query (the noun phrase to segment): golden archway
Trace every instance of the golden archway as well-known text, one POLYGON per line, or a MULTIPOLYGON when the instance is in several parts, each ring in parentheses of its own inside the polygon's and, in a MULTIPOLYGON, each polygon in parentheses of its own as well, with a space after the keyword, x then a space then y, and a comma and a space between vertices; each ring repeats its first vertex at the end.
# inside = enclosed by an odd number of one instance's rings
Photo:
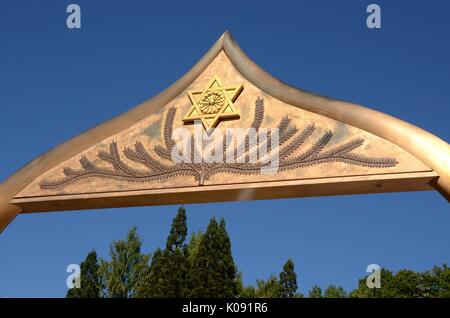
POLYGON ((426 131, 394 117, 365 107, 313 94, 290 86, 276 79, 252 62, 238 46, 226 31, 192 69, 163 92, 123 114, 61 144, 30 162, 7 179, 0 187, 0 230, 4 229, 18 213, 148 205, 315 196, 404 191, 437 190, 449 201, 450 195, 450 147, 448 143, 426 131), (188 114, 205 120, 204 125, 218 126, 222 129, 233 127, 277 127, 284 130, 286 148, 297 140, 282 161, 281 166, 287 168, 274 175, 269 176, 251 173, 254 167, 226 165, 218 166, 174 167, 164 160, 164 154, 171 146, 171 129, 185 126, 191 120, 188 114), (214 84, 215 78, 220 78, 225 84, 214 84), (190 92, 200 92, 198 101, 190 92), (209 88, 212 92, 208 96, 204 94, 209 88), (202 108, 192 107, 201 102, 202 108))

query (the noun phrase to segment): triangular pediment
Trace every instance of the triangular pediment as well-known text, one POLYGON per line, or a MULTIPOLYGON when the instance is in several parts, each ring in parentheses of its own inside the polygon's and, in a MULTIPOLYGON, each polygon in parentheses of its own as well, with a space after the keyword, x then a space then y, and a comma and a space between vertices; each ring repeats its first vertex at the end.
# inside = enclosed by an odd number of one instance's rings
MULTIPOLYGON (((432 170, 402 149, 384 139, 349 125, 285 103, 265 93, 240 74, 225 53, 221 51, 199 76, 183 91, 153 114, 145 117, 126 129, 103 140, 96 145, 59 164, 41 176, 21 192, 17 197, 24 197, 102 193, 107 192, 164 189, 216 185, 233 185, 262 182, 305 180, 325 178, 424 172, 432 170), (172 162, 171 153, 173 131, 182 127, 191 133, 193 143, 195 125, 185 121, 186 117, 204 118, 206 123, 200 130, 215 126, 224 133, 231 128, 278 128, 280 132, 280 171, 272 174, 260 174, 257 165, 253 171, 250 163, 233 163, 199 164, 197 168, 191 168, 194 164, 185 163, 177 164, 172 162), (202 112, 214 107, 214 98, 218 99, 216 112, 202 112), (231 108, 236 117, 227 119, 227 108, 231 108), (205 170, 206 178, 202 180, 201 169, 205 170), (212 99, 210 105, 207 99, 210 95, 212 99), (164 168, 158 170, 157 164, 164 168), (230 91, 230 95, 222 97, 230 91)), ((225 151, 237 151, 237 144, 230 148, 225 151)))
MULTIPOLYGON (((335 101, 307 93, 288 86, 272 78, 246 58, 226 33, 190 72, 161 94, 127 113, 84 134, 52 150, 43 162, 33 163, 22 171, 10 203, 18 206, 25 212, 159 204, 219 201, 398 191, 428 190, 439 176, 434 168, 393 138, 388 138, 377 125, 369 121, 383 121, 385 117, 366 117, 367 108, 335 101), (182 128, 194 138, 187 143, 192 159, 197 151, 194 136, 196 132, 205 132, 208 137, 214 130, 222 133, 223 162, 191 162, 174 160, 172 151, 182 128), (269 165, 257 160, 250 162, 249 158, 269 141, 258 136, 254 145, 249 144, 249 137, 225 141, 228 131, 249 129, 278 141, 278 167, 270 171, 263 169, 269 165), (241 152, 227 163, 227 154, 238 153, 239 148, 241 152), (237 162, 241 155, 248 161, 237 162)), ((269 145, 266 159, 271 157, 272 149, 269 145)))

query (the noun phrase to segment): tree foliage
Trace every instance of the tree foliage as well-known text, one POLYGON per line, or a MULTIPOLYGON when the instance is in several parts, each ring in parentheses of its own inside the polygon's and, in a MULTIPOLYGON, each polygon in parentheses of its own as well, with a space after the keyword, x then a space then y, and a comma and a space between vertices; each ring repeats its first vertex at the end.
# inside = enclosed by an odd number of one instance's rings
POLYGON ((359 298, 407 298, 450 297, 450 268, 445 264, 441 266, 434 266, 432 270, 426 271, 421 273, 405 269, 400 270, 396 274, 386 269, 381 269, 381 288, 369 289, 366 284, 367 276, 359 280, 358 288, 351 292, 349 296, 359 298))
POLYGON ((197 257, 200 243, 203 238, 204 235, 202 231, 197 231, 199 232, 193 232, 191 235, 189 242, 187 246, 188 252, 188 259, 192 265, 197 257))
POLYGON ((231 251, 231 243, 225 227, 225 222, 223 218, 218 222, 212 217, 207 228, 198 245, 197 255, 192 265, 192 269, 190 273, 190 279, 192 286, 191 297, 208 297, 212 298, 223 297, 236 297, 238 293, 238 286, 236 281, 237 273, 231 251))
POLYGON ((296 293, 298 288, 297 281, 297 275, 295 271, 295 266, 293 261, 290 259, 283 265, 283 270, 277 278, 275 275, 270 275, 266 281, 262 280, 257 280, 257 286, 255 292, 255 296, 259 298, 289 298, 300 297, 301 295, 296 293))
POLYGON ((141 247, 142 243, 135 226, 128 233, 126 239, 113 242, 110 247, 110 253, 111 261, 101 260, 100 270, 102 274, 103 288, 105 296, 112 298, 128 298, 138 296, 140 285, 149 269, 148 266, 149 256, 141 253, 141 247))
POLYGON ((286 298, 291 298, 295 297, 297 289, 298 289, 297 280, 297 276, 294 267, 295 267, 294 262, 290 259, 284 264, 283 269, 283 271, 279 274, 280 277, 279 281, 281 289, 281 297, 286 298))
POLYGON ((101 278, 99 270, 99 267, 96 250, 91 250, 88 254, 85 260, 81 263, 80 268, 81 272, 80 281, 80 288, 73 288, 68 290, 66 297, 69 298, 96 298, 100 297, 101 293, 101 278))
POLYGON ((309 292, 309 298, 323 298, 322 291, 321 287, 317 285, 314 285, 309 292))
POLYGON ((188 297, 190 293, 188 275, 190 269, 190 265, 188 257, 188 248, 185 242, 187 234, 186 212, 184 207, 180 207, 177 214, 173 220, 164 251, 158 248, 153 255, 149 271, 145 278, 145 282, 139 292, 139 297, 164 297, 168 298, 177 297, 188 297))
MULTIPOLYGON (((181 206, 172 223, 164 248, 156 248, 151 257, 141 252, 142 242, 135 227, 131 228, 124 240, 114 241, 110 247, 110 261, 99 259, 95 250, 90 251, 81 265, 81 288, 70 289, 67 293, 67 298, 85 298, 106 297, 117 298, 140 297, 192 297, 229 298, 233 297, 250 298, 286 298, 303 297, 298 291, 298 279, 293 260, 288 259, 279 275, 270 275, 267 280, 256 280, 256 286, 244 286, 242 272, 238 271, 232 256, 231 243, 223 218, 218 221, 214 218, 211 219, 205 232, 200 231, 192 233, 188 242, 186 240, 188 232, 186 210, 181 206)), ((424 272, 415 272, 411 270, 403 269, 395 273, 386 269, 381 269, 381 288, 369 288, 366 283, 367 276, 358 280, 358 287, 349 293, 339 286, 331 285, 323 290, 320 286, 314 285, 307 294, 311 298, 343 298, 347 297, 364 298, 373 298, 450 297, 450 268, 445 264, 424 272)))
POLYGON ((341 287, 333 285, 329 285, 331 286, 327 287, 324 293, 324 298, 343 298, 347 297, 347 294, 345 290, 341 287))
POLYGON ((281 286, 278 279, 275 275, 270 275, 268 279, 266 280, 257 280, 257 285, 255 295, 258 298, 281 298, 282 296, 282 291, 281 286))

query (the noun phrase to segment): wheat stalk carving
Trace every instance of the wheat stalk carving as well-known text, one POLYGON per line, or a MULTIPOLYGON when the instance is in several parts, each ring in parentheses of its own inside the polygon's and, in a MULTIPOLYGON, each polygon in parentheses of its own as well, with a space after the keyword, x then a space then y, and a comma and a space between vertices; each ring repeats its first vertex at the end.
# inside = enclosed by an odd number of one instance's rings
MULTIPOLYGON (((116 142, 110 142, 109 151, 99 151, 98 158, 102 161, 108 163, 110 167, 99 167, 89 160, 86 156, 82 156, 79 161, 81 165, 81 169, 75 169, 68 167, 63 168, 64 177, 56 180, 47 180, 40 183, 41 189, 52 190, 60 190, 73 183, 88 178, 95 178, 113 180, 123 182, 139 182, 143 183, 168 179, 178 176, 191 176, 201 185, 212 176, 221 173, 248 175, 260 174, 262 168, 267 167, 269 161, 264 161, 249 162, 249 158, 260 151, 262 147, 266 147, 269 158, 275 153, 270 147, 270 134, 265 141, 252 146, 249 141, 249 135, 238 146, 232 146, 227 139, 223 136, 223 158, 236 153, 236 149, 244 149, 243 153, 236 158, 236 162, 210 163, 205 162, 195 163, 194 157, 202 151, 197 147, 193 138, 191 140, 191 161, 174 163, 171 156, 175 142, 172 137, 174 119, 176 112, 176 107, 169 107, 163 130, 163 145, 155 145, 154 150, 155 156, 149 153, 141 142, 137 141, 133 148, 125 147, 122 154, 131 161, 137 164, 142 168, 133 168, 122 159, 116 142), (245 156, 244 161, 237 158, 245 156)), ((330 147, 329 143, 333 136, 333 131, 326 131, 312 146, 306 147, 300 154, 296 154, 315 131, 314 123, 300 131, 292 124, 289 117, 285 116, 278 124, 279 138, 278 156, 279 160, 279 172, 312 166, 320 164, 338 162, 353 165, 376 168, 395 167, 398 162, 392 158, 386 158, 370 157, 352 152, 363 145, 364 139, 356 138, 336 146, 330 147)), ((255 106, 255 111, 252 126, 258 133, 264 117, 264 101, 261 97, 256 99, 255 106)))

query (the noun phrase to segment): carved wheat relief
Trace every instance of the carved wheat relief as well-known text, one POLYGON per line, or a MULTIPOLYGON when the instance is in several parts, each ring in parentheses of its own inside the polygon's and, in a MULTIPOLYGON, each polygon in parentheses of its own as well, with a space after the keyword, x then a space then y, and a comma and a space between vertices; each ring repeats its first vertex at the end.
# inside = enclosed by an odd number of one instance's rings
MULTIPOLYGON (((247 175, 261 174, 261 169, 267 165, 267 161, 247 162, 250 160, 246 160, 230 163, 209 163, 205 162, 195 163, 194 156, 201 151, 192 139, 190 145, 191 149, 190 154, 191 158, 189 162, 174 163, 171 156, 172 149, 175 145, 172 135, 176 107, 171 107, 168 111, 163 130, 163 144, 154 146, 154 154, 150 153, 140 141, 136 141, 134 147, 125 147, 121 153, 116 142, 110 142, 109 151, 99 151, 98 158, 110 167, 99 167, 85 156, 81 157, 79 161, 82 168, 75 169, 70 167, 63 167, 64 177, 54 180, 45 180, 40 183, 41 189, 52 190, 61 190, 73 183, 90 178, 104 179, 121 182, 136 182, 145 183, 163 180, 181 176, 192 177, 201 185, 212 176, 221 173, 247 175), (139 167, 131 166, 123 160, 121 156, 124 156, 139 167)), ((328 145, 333 136, 333 131, 327 131, 310 146, 305 147, 305 143, 311 138, 316 128, 313 123, 302 130, 291 124, 291 119, 286 116, 280 120, 277 127, 279 131, 279 146, 278 150, 279 162, 278 172, 308 167, 328 163, 339 163, 375 168, 395 167, 398 163, 396 159, 390 158, 371 157, 353 152, 364 144, 364 139, 360 138, 353 139, 336 146, 328 145)), ((248 159, 263 146, 268 146, 261 143, 251 146, 247 135, 242 144, 232 145, 223 139, 223 159, 232 151, 233 155, 239 147, 243 147, 244 151, 241 155, 248 159)), ((254 117, 251 127, 259 132, 264 116, 264 99, 256 98, 254 117)), ((269 146, 268 155, 270 156, 272 151, 269 146)))

